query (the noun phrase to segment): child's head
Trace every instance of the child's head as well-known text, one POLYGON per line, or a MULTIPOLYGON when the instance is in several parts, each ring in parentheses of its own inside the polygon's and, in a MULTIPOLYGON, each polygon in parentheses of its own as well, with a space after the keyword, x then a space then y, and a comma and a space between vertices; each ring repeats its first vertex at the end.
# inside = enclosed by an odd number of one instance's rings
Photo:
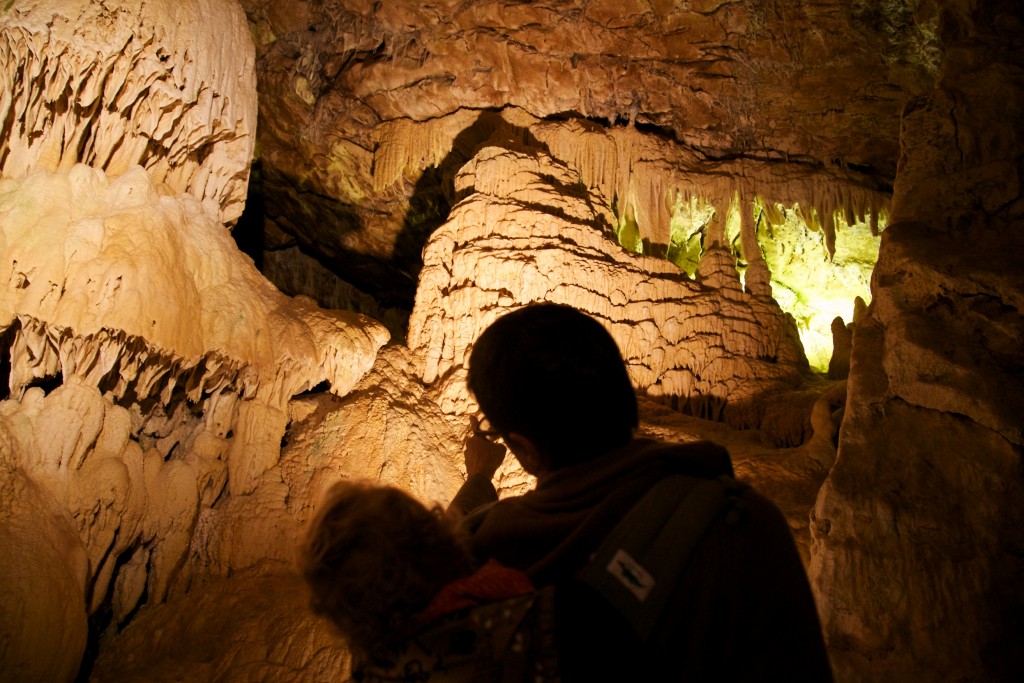
POLYGON ((429 509, 406 493, 396 488, 342 480, 329 490, 310 525, 300 552, 300 569, 312 591, 311 606, 314 612, 331 620, 355 651, 367 653, 397 646, 408 633, 411 617, 426 607, 436 593, 447 583, 472 573, 472 566, 467 544, 455 525, 437 505, 429 509))

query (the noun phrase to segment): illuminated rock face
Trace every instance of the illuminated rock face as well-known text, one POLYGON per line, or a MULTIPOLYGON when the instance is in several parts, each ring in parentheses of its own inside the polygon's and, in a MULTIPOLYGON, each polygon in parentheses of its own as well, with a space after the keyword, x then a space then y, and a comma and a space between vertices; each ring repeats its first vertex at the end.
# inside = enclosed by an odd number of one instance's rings
POLYGON ((5 145, 0 160, 0 177, 22 177, 35 170, 67 170, 81 162, 117 177, 139 164, 144 167, 155 184, 166 186, 172 193, 188 193, 215 210, 224 222, 233 222, 242 212, 255 139, 256 101, 253 46, 238 4, 225 0, 194 0, 179 3, 120 0, 98 3, 87 0, 25 0, 4 9, 0 37, 0 76, 4 85, 0 103, 0 125, 5 145))
POLYGON ((196 1, 119 7, 114 3, 23 3, 5 10, 0 46, 6 81, 0 115, 5 137, 0 162, 0 319, 6 387, 0 406, 0 539, 4 547, 0 585, 0 670, 5 680, 73 680, 80 669, 90 616, 121 624, 141 605, 163 603, 175 584, 187 587, 196 574, 187 559, 200 520, 219 498, 243 497, 281 475, 277 465, 291 397, 321 383, 342 396, 369 370, 388 333, 379 323, 353 313, 321 310, 309 300, 288 298, 272 286, 237 249, 225 225, 240 214, 253 144, 255 101, 252 48, 241 12, 234 3, 196 1))
POLYGON ((423 382, 443 384, 442 409, 466 413, 470 400, 465 389, 464 370, 473 341, 497 316, 534 301, 564 303, 589 313, 607 327, 622 350, 634 385, 647 393, 688 405, 689 412, 718 420, 732 411, 735 420, 758 423, 759 414, 748 406, 772 391, 799 385, 806 366, 794 327, 770 297, 744 292, 729 252, 711 250, 702 264, 699 283, 665 260, 629 254, 615 242, 611 215, 581 181, 577 173, 540 152, 516 146, 482 148, 456 177, 454 193, 463 198, 453 209, 448 222, 432 235, 424 250, 424 264, 409 333, 409 347, 419 357, 423 382))
MULTIPOLYGON (((186 401, 203 405, 207 427, 220 440, 232 429, 240 431, 246 451, 229 448, 226 453, 237 491, 275 462, 289 398, 324 381, 342 395, 370 368, 376 350, 388 337, 379 324, 351 313, 326 313, 305 301, 289 299, 275 290, 235 248, 230 236, 189 197, 160 198, 140 167, 113 181, 83 165, 66 174, 40 172, 21 181, 3 181, 0 210, 6 219, 0 236, 9 260, 1 277, 6 283, 0 302, 4 330, 15 324, 9 389, 17 398, 35 381, 58 375, 109 392, 112 400, 143 403, 153 397, 170 410, 186 401)), ((55 467, 80 467, 92 438, 53 451, 46 459, 55 467)))
MULTIPOLYGON (((262 538, 242 547, 228 538, 210 561, 197 534, 222 539, 211 506, 227 500, 243 511, 230 520, 236 529, 255 499, 265 540, 276 526, 295 530, 300 522, 273 513, 273 493, 285 486, 279 461, 292 396, 321 384, 342 396, 370 369, 387 333, 380 324, 356 313, 322 310, 306 299, 290 299, 270 285, 233 243, 226 228, 242 211, 254 142, 256 99, 252 45, 241 9, 229 1, 180 2, 28 2, 4 9, 0 54, 3 89, 0 99, 0 343, 5 387, 0 397, 0 543, 3 547, 0 588, 0 679, 70 681, 80 675, 87 639, 97 641, 103 624, 124 625, 142 604, 155 608, 173 593, 216 577, 215 567, 245 567, 252 556, 261 559, 255 574, 289 573, 294 534, 267 551, 262 538)), ((324 652, 324 667, 343 665, 346 655, 297 603, 295 618, 309 641, 280 660, 312 672, 318 660, 309 651, 324 652)), ((239 635, 243 653, 259 639, 254 630, 239 635)), ((304 490, 295 490, 292 504, 309 508, 304 490)), ((129 650, 121 664, 128 667, 139 652, 129 650)))
POLYGON ((51 554, 53 574, 7 573, 0 602, 23 606, 21 617, 4 623, 14 629, 33 627, 38 649, 9 649, 0 653, 10 670, 30 670, 49 660, 48 649, 59 648, 68 658, 50 663, 75 669, 84 640, 56 628, 52 620, 84 623, 85 616, 107 603, 118 621, 131 613, 144 593, 151 604, 161 602, 180 573, 200 515, 227 491, 239 497, 266 480, 278 461, 290 397, 322 382, 344 395, 369 369, 387 334, 380 324, 352 313, 324 311, 278 293, 237 250, 227 232, 189 194, 160 198, 139 166, 111 181, 100 171, 79 165, 66 172, 37 172, 19 180, 0 180, 0 241, 5 257, 0 294, 0 320, 9 340, 11 398, 0 405, 0 427, 6 442, 4 464, 15 472, 16 490, 28 491, 16 506, 4 510, 4 524, 13 530, 4 556, 18 562, 51 554), (24 506, 37 499, 54 528, 33 536, 17 532, 26 523, 24 506), (24 599, 36 589, 50 595, 47 581, 77 593, 56 605, 24 599), (75 616, 67 613, 77 602, 88 609, 75 616), (60 384, 46 395, 37 384, 60 384), (71 639, 58 648, 54 636, 71 639))
POLYGON ((0 543, 4 549, 0 556, 0 632, 4 639, 0 652, 3 681, 71 681, 78 672, 81 654, 85 648, 88 630, 85 598, 88 573, 88 560, 73 521, 67 510, 49 491, 13 465, 12 445, 7 434, 0 434, 0 486, 4 494, 0 504, 0 543))
MULTIPOLYGON (((898 157, 899 112, 908 95, 928 91, 938 52, 935 40, 938 15, 900 4, 852 6, 844 0, 815 3, 575 1, 440 3, 347 1, 319 3, 290 0, 244 0, 257 42, 261 95, 261 145, 268 219, 356 285, 408 307, 413 300, 422 244, 444 220, 451 203, 444 190, 481 141, 473 121, 483 113, 512 106, 552 121, 578 117, 595 129, 647 131, 670 147, 689 150, 707 162, 762 161, 784 176, 810 170, 859 176, 861 188, 889 190, 898 157), (396 128, 417 129, 415 151, 422 164, 399 176, 400 186, 380 188, 382 157, 396 128), (455 145, 446 137, 444 120, 452 115, 463 120, 455 145)), ((746 174, 710 163, 704 181, 742 182, 746 174)), ((658 190, 638 178, 634 190, 642 196, 658 190)), ((845 209, 840 188, 828 204, 845 209)), ((552 148, 551 155, 568 164, 571 160, 552 148)))
POLYGON ((105 649, 96 662, 91 680, 218 681, 241 683, 248 681, 317 681, 344 680, 350 656, 326 621, 313 615, 308 608, 308 596, 304 585, 298 576, 269 575, 247 572, 225 580, 215 580, 192 589, 185 600, 173 602, 142 612, 111 648, 105 649))
POLYGON ((1016 258, 1024 246, 1021 160, 1024 150, 1019 128, 1005 124, 1024 117, 1020 55, 991 37, 1009 16, 962 16, 959 30, 981 38, 951 42, 943 78, 934 94, 910 107, 904 116, 903 158, 894 193, 892 224, 884 233, 873 285, 874 301, 854 332, 847 406, 836 463, 821 491, 812 516, 812 571, 834 660, 842 677, 849 680, 1017 680, 1024 665, 1019 643, 1024 602, 1024 532, 1020 524, 1024 485, 1024 401, 1021 348, 1024 331, 1024 280, 1016 258), (1000 93, 997 106, 991 106, 992 93, 1000 93))

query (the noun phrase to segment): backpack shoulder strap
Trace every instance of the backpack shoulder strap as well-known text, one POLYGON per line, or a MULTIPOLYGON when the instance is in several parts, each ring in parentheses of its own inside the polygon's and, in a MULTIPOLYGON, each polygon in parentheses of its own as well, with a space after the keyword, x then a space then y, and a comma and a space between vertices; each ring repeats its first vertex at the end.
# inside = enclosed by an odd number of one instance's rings
POLYGON ((612 531, 577 577, 609 601, 614 608, 625 617, 642 640, 647 640, 655 628, 679 577, 685 569, 694 549, 716 518, 725 513, 727 523, 737 524, 741 516, 743 503, 738 494, 748 487, 727 476, 705 479, 682 475, 673 475, 661 481, 642 497, 612 531))

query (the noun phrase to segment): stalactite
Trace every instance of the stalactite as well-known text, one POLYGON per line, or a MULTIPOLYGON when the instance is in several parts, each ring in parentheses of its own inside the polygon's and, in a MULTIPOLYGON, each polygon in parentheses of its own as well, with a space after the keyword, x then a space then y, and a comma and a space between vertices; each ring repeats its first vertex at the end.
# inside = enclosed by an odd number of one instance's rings
POLYGON ((753 202, 751 197, 738 193, 735 199, 740 215, 740 221, 741 230, 740 235, 743 259, 749 264, 763 259, 757 239, 755 219, 753 212, 753 202))
MULTIPOLYGON (((534 301, 554 301, 572 305, 600 320, 618 341, 634 384, 655 396, 678 397, 683 405, 704 415, 721 418, 726 395, 733 401, 797 381, 805 362, 794 331, 781 330, 791 324, 770 298, 749 295, 741 289, 733 255, 726 249, 709 249, 701 263, 699 283, 665 260, 628 254, 596 227, 616 220, 595 198, 569 198, 559 189, 574 182, 575 171, 539 152, 483 147, 456 179, 457 186, 471 192, 453 211, 449 221, 435 232, 426 245, 417 302, 410 320, 409 346, 420 361, 420 377, 427 383, 444 388, 440 403, 455 411, 469 410, 471 402, 461 382, 448 380, 459 375, 474 340, 501 311, 534 301)), ((659 197, 638 203, 665 207, 659 186, 650 183, 659 197)))
POLYGON ((6 12, 0 38, 0 65, 4 87, 0 102, 0 130, 6 130, 6 153, 0 156, 0 176, 20 178, 37 169, 68 170, 77 163, 89 164, 116 177, 138 164, 148 169, 155 182, 216 205, 223 222, 236 221, 244 206, 256 122, 255 57, 243 12, 227 3, 205 3, 202 17, 193 7, 166 3, 116 3, 118 8, 78 0, 51 7, 32 7, 6 12), (220 27, 216 35, 198 28, 202 21, 220 27), (195 43, 201 36, 208 44, 195 43))
POLYGON ((373 165, 373 187, 376 192, 383 192, 408 176, 414 178, 427 168, 439 166, 453 149, 458 134, 469 127, 480 116, 480 112, 462 110, 451 115, 424 121, 415 121, 408 119, 399 119, 383 123, 376 130, 376 146, 373 165))
MULTIPOLYGON (((506 128, 505 138, 511 131, 535 137, 554 157, 576 170, 581 181, 615 211, 616 226, 635 221, 642 239, 651 244, 668 245, 671 239, 670 224, 676 198, 697 197, 716 208, 716 218, 707 237, 708 244, 725 243, 717 221, 723 218, 736 194, 742 195, 742 238, 747 260, 758 260, 750 240, 749 202, 759 199, 769 208, 769 221, 782 220, 774 205, 799 206, 809 228, 823 233, 829 254, 834 254, 836 237, 835 216, 838 212, 848 219, 869 214, 873 230, 877 231, 879 213, 888 202, 888 195, 866 188, 856 176, 842 169, 828 171, 788 166, 784 169, 770 162, 750 160, 711 162, 675 145, 670 145, 632 128, 603 128, 587 121, 541 121, 512 106, 492 125, 506 128)), ((456 140, 478 120, 481 113, 466 110, 420 123, 407 119, 388 122, 377 128, 378 146, 374 158, 374 188, 382 193, 403 178, 414 178, 425 169, 440 164, 456 140)))

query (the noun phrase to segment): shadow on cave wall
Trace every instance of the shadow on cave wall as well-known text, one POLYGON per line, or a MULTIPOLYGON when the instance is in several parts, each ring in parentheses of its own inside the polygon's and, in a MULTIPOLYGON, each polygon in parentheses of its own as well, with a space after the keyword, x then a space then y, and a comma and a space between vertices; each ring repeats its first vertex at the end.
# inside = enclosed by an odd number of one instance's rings
POLYGON ((482 111, 473 123, 461 131, 454 139, 451 150, 440 163, 425 170, 416 183, 410 196, 409 205, 396 241, 393 261, 395 265, 406 270, 412 280, 409 301, 410 310, 415 296, 419 273, 423 266, 422 251, 431 234, 448 220, 451 209, 464 197, 456 194, 454 180, 457 173, 484 145, 491 144, 515 148, 527 148, 550 153, 546 145, 535 138, 528 129, 510 124, 504 120, 498 110, 482 111))
MULTIPOLYGON (((232 233, 238 248, 252 259, 256 267, 263 273, 267 253, 297 248, 303 255, 316 261, 340 279, 364 291, 372 293, 391 306, 396 302, 402 305, 412 298, 398 285, 393 292, 386 283, 394 279, 381 275, 381 262, 372 256, 344 249, 344 235, 365 231, 364 221, 357 208, 313 189, 308 181, 281 173, 271 166, 266 168, 257 160, 252 167, 245 208, 232 233), (331 236, 331 240, 315 239, 325 234, 331 236)), ((303 294, 319 300, 317 291, 295 291, 284 283, 274 282, 282 291, 292 296, 303 294)), ((321 305, 328 307, 327 302, 320 301, 321 305)))
MULTIPOLYGON (((527 129, 507 123, 498 110, 486 110, 454 138, 451 150, 440 163, 423 171, 409 194, 408 205, 389 260, 344 248, 344 235, 374 229, 366 224, 364 213, 376 209, 346 204, 312 189, 304 179, 283 175, 271 167, 264 168, 257 160, 253 166, 245 209, 232 233, 240 250, 250 256, 262 272, 267 251, 297 248, 305 255, 317 261, 341 280, 372 296, 383 309, 398 309, 408 314, 412 309, 422 265, 422 251, 431 234, 448 220, 451 209, 462 197, 456 196, 454 182, 456 174, 475 154, 480 147, 489 142, 499 145, 548 151, 527 129), (311 235, 331 234, 331 240, 314 240, 311 235)), ((283 288, 286 293, 316 296, 316 292, 290 292, 283 288)))

